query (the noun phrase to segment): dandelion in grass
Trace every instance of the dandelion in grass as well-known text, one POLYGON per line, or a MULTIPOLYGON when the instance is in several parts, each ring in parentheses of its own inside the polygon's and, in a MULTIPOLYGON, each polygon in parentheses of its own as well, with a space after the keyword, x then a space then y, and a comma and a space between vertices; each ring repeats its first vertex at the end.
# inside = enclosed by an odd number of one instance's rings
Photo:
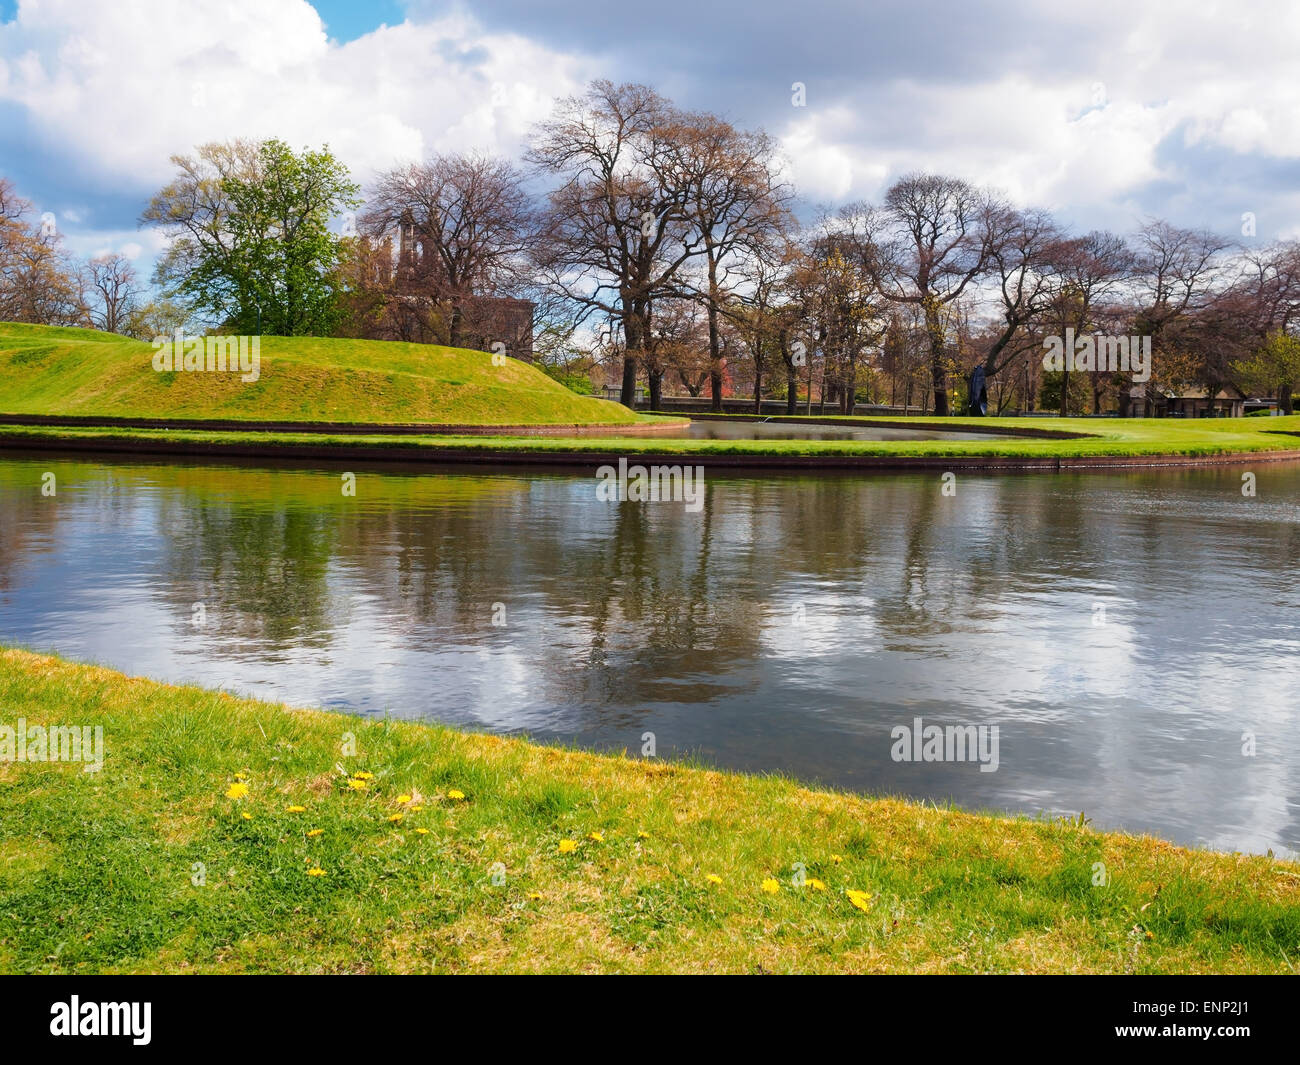
POLYGON ((418 813, 424 811, 424 806, 416 804, 410 807, 411 813, 418 813))
POLYGON ((466 797, 462 791, 455 789, 451 789, 447 793, 448 800, 457 801, 463 801, 466 797))
POLYGON ((806 885, 816 891, 823 892, 827 891, 827 886, 821 879, 809 877, 806 881, 806 885))
POLYGON ((235 800, 239 800, 245 798, 249 793, 249 788, 248 784, 238 781, 231 784, 225 793, 226 797, 235 800))
POLYGON ((779 893, 780 887, 779 883, 776 879, 768 878, 762 881, 761 885, 761 889, 764 893, 771 894, 779 893))
POLYGON ((721 885, 723 882, 723 878, 717 874, 709 873, 705 878, 708 883, 716 885, 721 885))
POLYGON ((564 839, 559 842, 558 849, 561 854, 567 854, 575 851, 578 845, 576 841, 571 839, 564 839))
POLYGON ((839 854, 831 854, 830 857, 830 861, 837 865, 843 863, 843 856, 839 854))
POLYGON ((401 813, 394 813, 386 819, 391 823, 398 823, 402 821, 404 815, 401 813))
POLYGON ((402 794, 397 797, 396 802, 399 804, 406 804, 410 802, 412 797, 410 794, 402 794))
POLYGON ((286 807, 287 812, 294 813, 299 813, 306 812, 306 808, 301 805, 294 804, 286 807))
POLYGON ((369 785, 366 780, 358 778, 353 778, 348 780, 348 789, 356 791, 364 791, 368 790, 369 785))
POLYGON ((847 889, 846 894, 850 902, 854 907, 863 912, 869 912, 871 908, 871 903, 872 897, 869 893, 853 889, 847 889))
POLYGON ((323 834, 323 829, 318 828, 308 831, 306 835, 309 838, 314 838, 323 834))
POLYGON ((307 876, 318 877, 326 875, 325 871, 318 867, 314 867, 307 870, 307 876))
POLYGON ((417 834, 424 835, 429 834, 429 829, 421 827, 415 830, 417 834))
POLYGON ((242 771, 234 773, 234 777, 236 781, 245 781, 249 779, 248 773, 242 771))
POLYGON ((540 900, 544 897, 541 892, 533 891, 528 894, 527 899, 535 901, 540 900))
POLYGON ((353 774, 353 778, 367 781, 374 779, 374 774, 368 771, 360 771, 353 774))
POLYGON ((253 818, 251 813, 245 811, 241 813, 242 818, 246 820, 252 820, 253 818))
POLYGON ((604 836, 602 832, 598 831, 594 831, 588 834, 588 839, 597 842, 604 842, 604 836))
POLYGON ((637 838, 642 840, 651 838, 649 833, 642 830, 643 831, 638 831, 637 838))

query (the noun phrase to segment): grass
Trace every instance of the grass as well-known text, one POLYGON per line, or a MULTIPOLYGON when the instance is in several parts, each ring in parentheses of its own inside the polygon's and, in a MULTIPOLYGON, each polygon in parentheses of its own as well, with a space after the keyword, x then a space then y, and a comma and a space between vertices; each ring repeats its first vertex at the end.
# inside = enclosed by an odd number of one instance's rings
MULTIPOLYGON (((1018 418, 996 419, 944 419, 945 428, 1006 426, 1089 434, 1084 437, 994 437, 956 441, 932 440, 855 441, 835 440, 717 440, 623 435, 598 437, 422 436, 226 432, 220 431, 0 427, 0 436, 47 445, 65 438, 113 444, 133 440, 165 441, 184 446, 255 443, 271 454, 276 447, 305 444, 330 447, 370 447, 407 450, 417 457, 421 451, 435 450, 498 453, 577 453, 694 456, 704 459, 711 455, 795 456, 883 456, 1071 458, 1172 455, 1189 456, 1300 450, 1300 414, 1287 417, 1183 420, 1179 419, 1052 419, 1018 418)), ((870 420, 907 428, 908 418, 870 420)))
POLYGON ((1085 822, 997 818, 904 802, 807 789, 788 779, 723 773, 636 757, 609 757, 421 724, 374 721, 254 701, 198 688, 170 686, 16 649, 0 650, 0 724, 102 725, 107 756, 101 772, 87 774, 78 763, 0 763, 0 969, 7 972, 832 972, 1294 972, 1300 953, 1300 866, 1268 858, 1186 850, 1158 840, 1095 832, 1085 822), (791 880, 797 862, 807 869, 803 887, 791 880), (1110 883, 1095 887, 1100 862, 1110 883))
POLYGON ((429 345, 340 339, 262 337, 259 380, 246 384, 236 372, 155 372, 151 344, 93 330, 0 323, 0 413, 121 417, 457 424, 633 424, 640 419, 621 405, 573 393, 532 366, 510 358, 498 367, 488 353, 429 345))

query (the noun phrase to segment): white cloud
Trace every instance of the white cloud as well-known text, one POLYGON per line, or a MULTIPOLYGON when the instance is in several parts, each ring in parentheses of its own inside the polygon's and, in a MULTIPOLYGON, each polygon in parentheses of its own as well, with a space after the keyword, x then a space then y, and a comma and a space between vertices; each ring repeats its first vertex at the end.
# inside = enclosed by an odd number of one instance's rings
POLYGON ((127 5, 89 5, 73 0, 21 0, 17 20, 0 28, 0 98, 24 107, 47 154, 72 154, 102 181, 153 187, 170 175, 169 156, 207 141, 229 138, 279 136, 296 146, 327 143, 363 178, 398 159, 418 157, 431 149, 480 149, 512 153, 532 122, 548 113, 553 97, 575 91, 597 72, 590 62, 561 55, 514 35, 482 32, 466 15, 383 28, 342 45, 329 42, 318 13, 304 0, 226 0, 218 4, 147 0, 127 5))

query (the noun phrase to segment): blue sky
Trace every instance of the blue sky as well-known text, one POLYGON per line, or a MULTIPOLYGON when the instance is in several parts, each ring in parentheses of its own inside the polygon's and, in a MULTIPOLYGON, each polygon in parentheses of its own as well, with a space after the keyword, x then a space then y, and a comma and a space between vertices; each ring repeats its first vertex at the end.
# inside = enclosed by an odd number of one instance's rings
POLYGON ((577 92, 593 77, 646 81, 685 106, 712 110, 777 136, 807 208, 878 196, 909 169, 937 170, 995 186, 1017 202, 1050 207, 1075 228, 1131 229, 1142 217, 1159 216, 1237 237, 1244 212, 1257 216, 1257 241, 1300 236, 1300 80, 1293 77, 1300 38, 1300 7, 1289 0, 1167 3, 1156 0, 1093 0, 1089 5, 1045 5, 1035 0, 990 0, 977 6, 928 0, 751 0, 741 3, 659 0, 652 8, 589 4, 588 0, 418 0, 372 3, 295 0, 135 0, 130 4, 91 4, 76 0, 0 0, 0 168, 39 209, 53 211, 70 246, 81 254, 123 249, 148 266, 159 238, 135 225, 142 206, 170 174, 169 156, 209 140, 277 135, 296 145, 329 143, 363 183, 379 169, 438 150, 474 149, 516 156, 556 96, 577 92), (792 85, 804 84, 807 104, 795 107, 792 85))

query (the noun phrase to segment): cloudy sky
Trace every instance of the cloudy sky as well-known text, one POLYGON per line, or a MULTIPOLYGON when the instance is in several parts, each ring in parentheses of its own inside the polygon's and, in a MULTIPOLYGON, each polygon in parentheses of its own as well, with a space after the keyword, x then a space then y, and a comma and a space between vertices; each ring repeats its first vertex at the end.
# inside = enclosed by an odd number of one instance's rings
POLYGON ((377 169, 436 150, 477 148, 513 156, 556 96, 573 93, 594 77, 648 82, 680 103, 764 128, 782 141, 797 188, 809 207, 878 196, 898 174, 928 168, 996 186, 1018 202, 1050 207, 1074 227, 1129 230, 1142 216, 1156 215, 1238 237, 1245 211, 1256 215, 1256 241, 1300 235, 1300 6, 1292 0, 1093 1, 1071 6, 1007 0, 974 4, 928 0, 748 0, 744 3, 666 0, 646 5, 591 4, 590 0, 387 0, 351 3, 329 0, 0 0, 0 168, 41 211, 52 211, 72 249, 83 255, 118 249, 150 263, 158 240, 135 225, 142 206, 171 173, 168 157, 202 142, 238 136, 278 136, 297 146, 329 143, 363 182, 377 169), (794 83, 804 84, 804 106, 795 106, 794 83))

